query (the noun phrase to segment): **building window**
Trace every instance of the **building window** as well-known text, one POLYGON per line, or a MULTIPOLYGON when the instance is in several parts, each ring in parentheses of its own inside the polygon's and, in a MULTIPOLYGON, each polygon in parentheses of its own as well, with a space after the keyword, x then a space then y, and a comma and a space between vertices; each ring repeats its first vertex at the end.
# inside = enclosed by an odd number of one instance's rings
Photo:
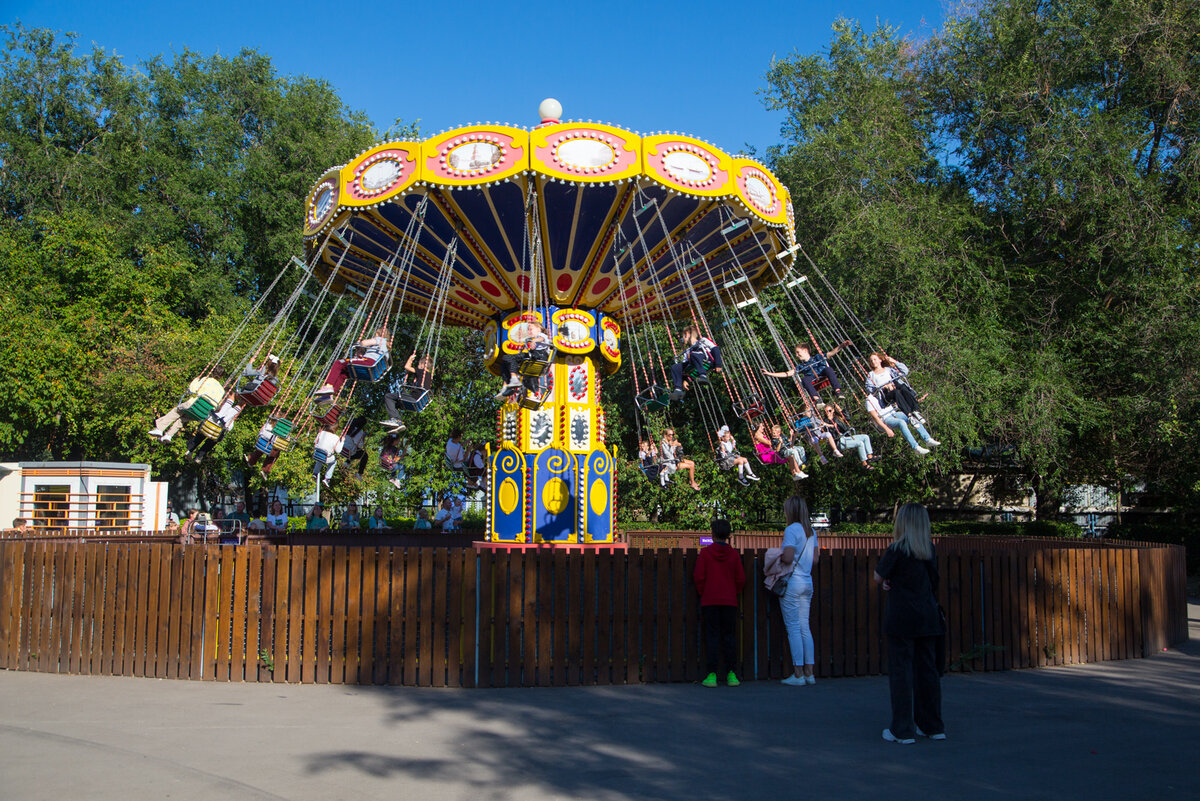
POLYGON ((130 516, 130 488, 126 486, 102 486, 97 486, 95 513, 97 528, 104 529, 128 529, 130 516))
POLYGON ((69 485, 35 485, 32 514, 28 515, 33 521, 33 526, 39 528, 70 528, 69 518, 69 485))

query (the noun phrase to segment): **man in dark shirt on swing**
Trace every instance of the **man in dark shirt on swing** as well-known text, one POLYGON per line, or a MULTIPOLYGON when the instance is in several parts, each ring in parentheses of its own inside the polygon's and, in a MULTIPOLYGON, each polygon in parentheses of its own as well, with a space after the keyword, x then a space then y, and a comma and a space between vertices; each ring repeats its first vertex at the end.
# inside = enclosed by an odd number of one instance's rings
POLYGON ((812 354, 807 344, 799 343, 793 347, 797 360, 796 365, 788 371, 778 372, 763 371, 765 375, 781 378, 798 376, 804 389, 814 401, 819 400, 819 394, 814 382, 820 378, 827 379, 836 396, 843 397, 843 391, 836 373, 827 360, 839 353, 842 348, 851 344, 851 340, 847 339, 832 349, 826 354, 812 354))

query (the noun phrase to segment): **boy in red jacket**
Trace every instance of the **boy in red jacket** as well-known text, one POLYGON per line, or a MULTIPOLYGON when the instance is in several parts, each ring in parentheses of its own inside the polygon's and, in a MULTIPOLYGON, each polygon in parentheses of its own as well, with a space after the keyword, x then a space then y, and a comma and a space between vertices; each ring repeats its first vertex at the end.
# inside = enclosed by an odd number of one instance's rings
POLYGON ((706 662, 709 673, 701 684, 706 687, 717 687, 718 656, 722 654, 728 671, 726 679, 727 686, 738 686, 740 682, 733 670, 736 659, 735 641, 738 599, 745 585, 745 575, 739 552, 732 548, 728 542, 731 532, 730 522, 719 518, 712 523, 713 544, 706 547, 700 553, 694 573, 694 578, 701 604, 701 618, 705 641, 706 662))

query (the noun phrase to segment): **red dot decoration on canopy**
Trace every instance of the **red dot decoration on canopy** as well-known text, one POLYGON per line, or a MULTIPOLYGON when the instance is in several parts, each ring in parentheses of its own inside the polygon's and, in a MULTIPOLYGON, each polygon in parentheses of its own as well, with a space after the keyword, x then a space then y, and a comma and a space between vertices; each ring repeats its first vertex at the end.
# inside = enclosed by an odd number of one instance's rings
POLYGON ((674 318, 688 308, 692 289, 704 305, 715 302, 714 293, 734 278, 745 277, 758 286, 776 281, 781 263, 772 261, 796 242, 789 192, 765 167, 750 159, 730 155, 702 140, 671 132, 643 136, 606 123, 557 120, 561 107, 553 103, 540 109, 543 122, 528 130, 510 125, 479 123, 444 132, 421 142, 383 142, 323 175, 308 194, 304 223, 306 248, 319 278, 333 276, 332 291, 402 298, 407 311, 421 313, 435 297, 443 260, 452 242, 459 243, 450 281, 445 322, 482 329, 490 321, 529 304, 532 292, 544 303, 598 310, 621 321, 635 304, 639 319, 674 318), (403 283, 406 292, 391 292, 403 283), (727 233, 739 221, 735 236, 727 233))

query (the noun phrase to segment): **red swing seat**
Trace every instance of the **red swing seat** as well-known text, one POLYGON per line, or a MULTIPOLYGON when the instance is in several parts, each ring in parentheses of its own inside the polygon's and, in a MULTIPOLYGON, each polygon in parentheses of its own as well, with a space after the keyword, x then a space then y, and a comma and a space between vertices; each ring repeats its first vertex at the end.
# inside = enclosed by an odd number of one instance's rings
POLYGON ((278 380, 268 376, 261 379, 245 383, 237 388, 237 399, 240 405, 247 406, 264 406, 269 404, 279 390, 278 380))

